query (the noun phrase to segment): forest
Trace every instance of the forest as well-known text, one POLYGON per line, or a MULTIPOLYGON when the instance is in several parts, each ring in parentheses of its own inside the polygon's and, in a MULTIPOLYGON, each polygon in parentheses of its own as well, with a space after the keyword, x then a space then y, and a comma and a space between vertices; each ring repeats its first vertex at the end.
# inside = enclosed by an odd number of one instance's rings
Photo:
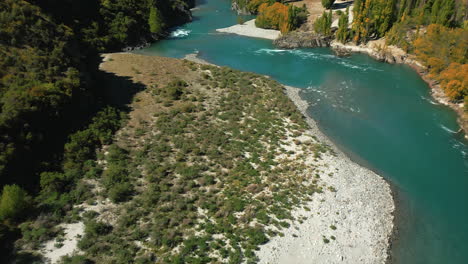
POLYGON ((1 254, 4 259, 12 252, 12 241, 21 235, 18 224, 39 212, 53 212, 58 218, 69 202, 77 196, 68 192, 74 188, 73 183, 76 177, 81 177, 82 173, 93 168, 92 164, 82 162, 93 158, 95 148, 107 142, 112 134, 119 126, 122 114, 121 106, 107 102, 103 95, 103 80, 97 68, 101 60, 99 53, 116 51, 150 42, 163 37, 167 28, 192 20, 189 9, 195 4, 193 0, 145 1, 127 0, 104 1, 82 0, 5 0, 0 2, 0 182, 2 189, 0 200, 0 234, 1 254), (28 210, 28 217, 23 213, 28 210))

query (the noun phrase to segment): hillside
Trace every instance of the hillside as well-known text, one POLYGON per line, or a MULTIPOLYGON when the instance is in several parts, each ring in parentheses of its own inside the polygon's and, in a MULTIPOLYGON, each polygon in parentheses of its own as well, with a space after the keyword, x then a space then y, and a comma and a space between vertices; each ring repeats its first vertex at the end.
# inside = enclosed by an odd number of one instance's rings
POLYGON ((97 69, 101 60, 99 53, 105 51, 118 51, 144 45, 164 37, 168 28, 188 22, 192 19, 190 9, 194 4, 193 0, 145 1, 117 0, 113 1, 37 0, 5 0, 0 2, 0 184, 2 190, 0 209, 0 262, 13 252, 13 241, 21 236, 19 224, 24 221, 54 211, 56 220, 62 217, 61 213, 73 199, 67 192, 75 187, 68 183, 83 173, 82 159, 95 156, 94 149, 104 143, 118 126, 120 113, 125 110, 121 103, 107 100, 105 76, 97 69), (42 185, 46 182, 61 181, 59 191, 44 190, 42 185))

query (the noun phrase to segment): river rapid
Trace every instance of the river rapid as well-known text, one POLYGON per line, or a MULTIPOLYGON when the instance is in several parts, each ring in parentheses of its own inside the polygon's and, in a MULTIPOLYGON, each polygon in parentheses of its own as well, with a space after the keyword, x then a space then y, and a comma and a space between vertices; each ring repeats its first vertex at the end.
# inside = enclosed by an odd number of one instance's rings
POLYGON ((428 85, 408 66, 382 63, 360 53, 346 58, 335 57, 329 48, 286 50, 277 49, 267 40, 217 33, 215 29, 237 24, 237 16, 230 8, 230 0, 201 0, 193 11, 194 18, 193 22, 173 30, 170 37, 136 53, 181 58, 196 51, 199 57, 211 63, 267 75, 286 85, 301 88, 301 97, 309 103, 308 114, 316 120, 321 130, 354 160, 380 174, 394 186, 398 210, 397 221, 398 232, 392 248, 392 263, 468 263, 468 142, 457 132, 456 114, 448 108, 435 102, 431 97, 428 85))

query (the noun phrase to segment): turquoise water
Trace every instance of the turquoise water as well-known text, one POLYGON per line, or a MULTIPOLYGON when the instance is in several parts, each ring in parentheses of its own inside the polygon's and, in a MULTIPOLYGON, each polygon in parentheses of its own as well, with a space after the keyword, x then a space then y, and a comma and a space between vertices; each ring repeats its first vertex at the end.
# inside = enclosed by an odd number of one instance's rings
POLYGON ((401 211, 399 239, 393 244, 394 263, 468 263, 468 142, 454 132, 459 129, 454 112, 432 101, 428 87, 414 71, 406 66, 380 63, 364 55, 354 55, 348 58, 336 58, 329 49, 303 49, 290 51, 274 49, 271 41, 216 33, 215 29, 236 24, 237 16, 229 10, 230 0, 209 0, 199 4, 195 14, 194 22, 174 30, 172 37, 157 43, 139 53, 180 58, 190 53, 198 52, 201 58, 216 64, 268 75, 284 84, 302 88, 301 96, 311 104, 308 112, 319 124, 321 130, 358 162, 374 170, 393 183, 398 191, 401 211))

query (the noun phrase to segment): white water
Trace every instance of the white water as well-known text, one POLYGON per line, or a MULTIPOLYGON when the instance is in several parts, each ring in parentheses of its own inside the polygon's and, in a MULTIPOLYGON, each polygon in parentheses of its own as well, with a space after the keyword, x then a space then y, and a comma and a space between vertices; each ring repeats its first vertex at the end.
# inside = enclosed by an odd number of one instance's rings
POLYGON ((182 29, 178 29, 176 30, 172 32, 171 31, 170 37, 173 38, 180 38, 188 36, 191 32, 191 30, 182 29))

